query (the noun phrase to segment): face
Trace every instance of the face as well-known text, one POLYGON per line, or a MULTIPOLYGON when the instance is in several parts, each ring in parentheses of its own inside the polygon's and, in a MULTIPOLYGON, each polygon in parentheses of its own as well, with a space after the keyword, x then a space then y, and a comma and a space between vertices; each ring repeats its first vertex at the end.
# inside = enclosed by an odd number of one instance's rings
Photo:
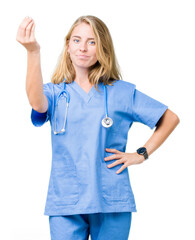
POLYGON ((93 65, 97 62, 96 51, 96 45, 94 35, 92 29, 90 25, 86 23, 82 23, 77 26, 76 26, 72 32, 68 45, 68 52, 69 52, 72 63, 75 68, 88 68, 93 65))

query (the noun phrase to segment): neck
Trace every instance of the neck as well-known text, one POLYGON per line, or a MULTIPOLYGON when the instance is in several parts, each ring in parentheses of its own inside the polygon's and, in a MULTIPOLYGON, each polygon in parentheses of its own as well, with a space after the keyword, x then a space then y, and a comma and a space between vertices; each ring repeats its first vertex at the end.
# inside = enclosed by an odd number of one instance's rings
POLYGON ((78 72, 77 70, 76 75, 76 76, 74 80, 76 82, 80 85, 82 86, 83 85, 91 85, 89 82, 88 74, 88 70, 87 72, 85 71, 86 72, 82 71, 80 71, 78 72))
POLYGON ((76 76, 74 80, 75 81, 80 85, 87 85, 89 84, 88 73, 88 69, 86 68, 75 68, 76 76))

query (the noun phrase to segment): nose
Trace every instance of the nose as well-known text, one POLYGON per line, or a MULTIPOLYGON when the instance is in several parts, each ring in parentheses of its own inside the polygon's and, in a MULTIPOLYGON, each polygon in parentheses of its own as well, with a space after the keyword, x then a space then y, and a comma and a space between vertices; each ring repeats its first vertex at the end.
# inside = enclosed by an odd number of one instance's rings
POLYGON ((80 47, 80 51, 83 51, 81 52, 86 51, 87 51, 87 43, 83 42, 81 42, 80 47))

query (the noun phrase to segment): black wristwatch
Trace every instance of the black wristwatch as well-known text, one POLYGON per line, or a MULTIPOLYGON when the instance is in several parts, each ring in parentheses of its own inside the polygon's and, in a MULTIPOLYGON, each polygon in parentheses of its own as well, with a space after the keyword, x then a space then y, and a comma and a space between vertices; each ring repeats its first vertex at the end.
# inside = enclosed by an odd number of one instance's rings
POLYGON ((147 150, 145 147, 141 147, 137 149, 137 153, 144 156, 145 160, 148 159, 148 155, 147 150))

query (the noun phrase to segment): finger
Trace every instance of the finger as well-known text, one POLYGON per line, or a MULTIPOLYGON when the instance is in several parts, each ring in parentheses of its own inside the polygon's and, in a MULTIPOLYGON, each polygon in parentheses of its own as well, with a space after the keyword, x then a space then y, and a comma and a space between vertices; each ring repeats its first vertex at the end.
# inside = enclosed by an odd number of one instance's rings
POLYGON ((109 152, 117 152, 115 153, 119 152, 121 152, 116 149, 112 149, 106 148, 105 150, 109 152))
POLYGON ((127 166, 124 164, 123 165, 116 173, 118 174, 122 172, 127 166))
POLYGON ((35 25, 34 21, 32 22, 34 23, 31 30, 31 34, 30 39, 32 39, 30 40, 35 39, 35 33, 34 35, 35 29, 35 25))
POLYGON ((26 17, 22 22, 20 25, 21 30, 26 31, 26 29, 29 24, 29 23, 33 21, 33 19, 29 17, 26 17))
POLYGON ((24 19, 20 25, 18 29, 18 33, 17 34, 19 38, 24 38, 26 35, 26 29, 29 23, 33 21, 32 20, 31 18, 26 18, 28 17, 24 18, 24 19))
POLYGON ((124 156, 121 154, 114 154, 110 156, 104 158, 105 161, 113 160, 114 159, 118 159, 124 156))
POLYGON ((32 20, 28 25, 26 29, 26 37, 25 35, 26 39, 30 39, 31 37, 31 31, 32 27, 34 24, 34 23, 32 20))
POLYGON ((121 159, 122 160, 118 160, 111 164, 107 165, 108 168, 111 168, 123 163, 125 162, 121 159))

